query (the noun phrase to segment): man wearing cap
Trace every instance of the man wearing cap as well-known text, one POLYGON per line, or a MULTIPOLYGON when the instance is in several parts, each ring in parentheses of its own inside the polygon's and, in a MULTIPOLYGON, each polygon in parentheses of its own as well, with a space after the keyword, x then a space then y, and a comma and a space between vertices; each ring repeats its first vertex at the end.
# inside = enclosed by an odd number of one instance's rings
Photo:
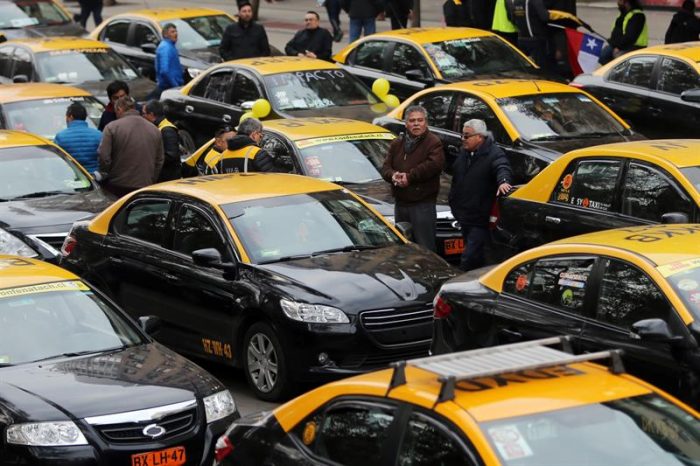
POLYGON ((250 2, 244 0, 238 3, 239 12, 238 21, 231 24, 225 29, 219 49, 222 57, 225 61, 243 58, 248 58, 270 56, 271 53, 267 35, 264 27, 253 20, 253 10, 250 2))
POLYGON ((251 117, 241 122, 237 128, 238 134, 227 141, 227 149, 220 153, 211 150, 204 158, 207 173, 213 174, 218 173, 253 172, 270 172, 275 170, 273 159, 266 150, 259 147, 263 134, 263 124, 258 120, 251 117))
POLYGON ((449 203, 455 219, 459 222, 464 241, 465 249, 461 257, 460 268, 467 271, 483 266, 485 262, 484 248, 488 238, 488 226, 491 209, 497 195, 507 194, 511 188, 512 171, 508 160, 504 151, 496 145, 483 120, 473 119, 463 124, 462 141, 462 149, 452 166, 453 174, 452 183, 449 195, 449 203))

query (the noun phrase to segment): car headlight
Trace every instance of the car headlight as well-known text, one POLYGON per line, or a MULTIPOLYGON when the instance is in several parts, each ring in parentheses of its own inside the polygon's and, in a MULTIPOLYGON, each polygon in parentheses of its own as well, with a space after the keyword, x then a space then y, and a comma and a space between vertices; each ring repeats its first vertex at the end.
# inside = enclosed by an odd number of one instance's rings
POLYGON ((284 299, 280 299, 280 305, 285 315, 291 319, 303 322, 314 323, 349 323, 349 319, 345 313, 339 309, 330 306, 301 303, 284 299))
POLYGON ((205 409, 207 423, 210 423, 226 417, 234 413, 236 408, 234 400, 228 389, 203 398, 205 409))
POLYGON ((7 443, 11 444, 35 446, 67 446, 86 445, 88 444, 82 432, 74 422, 70 421, 62 421, 60 422, 46 422, 15 424, 8 427, 6 431, 6 435, 7 443))
POLYGON ((27 257, 37 257, 38 253, 17 237, 3 229, 0 229, 0 254, 17 255, 27 257))
POLYGON ((391 216, 385 215, 384 218, 393 225, 395 225, 395 216, 391 216))
POLYGON ((188 66, 187 71, 187 72, 190 77, 190 78, 194 78, 198 76, 203 70, 196 68, 189 68, 188 66))

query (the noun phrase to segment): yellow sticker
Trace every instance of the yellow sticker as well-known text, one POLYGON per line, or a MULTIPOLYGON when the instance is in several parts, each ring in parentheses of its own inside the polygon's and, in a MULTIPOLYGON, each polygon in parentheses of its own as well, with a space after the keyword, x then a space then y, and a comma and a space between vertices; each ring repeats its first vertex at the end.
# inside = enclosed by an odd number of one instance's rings
POLYGON ((657 267, 657 269, 663 277, 667 278, 673 275, 700 267, 700 258, 694 258, 668 264, 657 267))
POLYGON ((354 134, 337 136, 333 136, 310 139, 295 142, 297 146, 301 149, 312 146, 333 142, 344 141, 362 140, 373 139, 392 140, 396 137, 391 133, 367 133, 363 134, 354 134))
POLYGON ((305 427, 303 432, 303 436, 302 440, 304 444, 308 446, 315 440, 317 429, 316 422, 308 422, 305 427))
POLYGON ((0 298, 14 297, 33 294, 56 291, 89 291, 89 288, 82 282, 75 280, 73 281, 69 281, 46 283, 21 287, 4 289, 0 289, 0 298))

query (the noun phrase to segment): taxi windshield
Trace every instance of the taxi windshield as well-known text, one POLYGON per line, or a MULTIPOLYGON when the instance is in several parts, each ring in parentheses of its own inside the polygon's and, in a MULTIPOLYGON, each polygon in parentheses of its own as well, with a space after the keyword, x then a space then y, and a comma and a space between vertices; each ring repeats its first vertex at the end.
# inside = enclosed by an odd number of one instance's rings
POLYGON ((144 343, 142 337, 120 315, 80 282, 69 281, 48 283, 19 288, 0 289, 0 365, 14 365, 35 361, 119 349, 144 343))
MULTIPOLYGON (((388 151, 390 140, 384 139, 366 139, 362 140, 341 141, 309 146, 300 150, 302 162, 305 169, 306 175, 334 182, 361 183, 382 179, 379 171, 384 163, 385 155, 388 151)), ((303 141, 299 145, 303 145, 303 141)))
POLYGON ((636 466, 676 466, 700 464, 700 424, 694 416, 659 396, 651 394, 606 402, 484 423, 480 426, 501 460, 501 464, 509 466, 539 466, 584 465, 608 466, 629 464, 631 457, 636 466))
POLYGON ((379 102, 374 95, 358 80, 344 70, 334 69, 315 70, 286 73, 265 76, 264 80, 268 95, 273 107, 280 111, 294 111, 356 105, 372 105, 379 102))
POLYGON ((674 273, 666 278, 688 309, 695 317, 700 317, 700 259, 694 261, 690 261, 686 267, 681 267, 680 271, 674 273))
POLYGON ((700 166, 694 166, 692 167, 681 168, 680 170, 683 174, 690 182, 694 186, 696 190, 700 192, 700 166))
POLYGON ((223 35, 223 33, 227 26, 234 22, 226 15, 213 15, 211 16, 206 16, 178 19, 170 20, 161 22, 161 28, 169 23, 174 24, 178 32, 178 39, 176 43, 176 48, 186 50, 201 49, 220 45, 223 35))
POLYGON ((457 80, 477 75, 494 74, 511 71, 535 72, 536 68, 516 51, 502 40, 495 37, 478 37, 476 38, 466 38, 423 44, 424 48, 442 74, 445 79, 457 80))
POLYGON ((58 150, 51 146, 24 146, 0 149, 0 202, 61 194, 74 194, 79 192, 90 191, 94 189, 91 181, 76 165, 58 150))
POLYGON ((381 219, 345 190, 334 190, 323 192, 285 196, 234 203, 222 206, 252 262, 258 264, 303 258, 335 252, 378 248, 403 243, 400 239, 381 219))
POLYGON ((617 135, 626 129, 601 107, 584 94, 570 93, 540 95, 502 98, 497 100, 498 104, 516 128, 522 139, 533 141, 562 140, 576 138, 594 138, 607 135, 617 135))
POLYGON ((3 105, 6 129, 11 129, 31 132, 50 139, 54 138, 57 132, 66 127, 65 115, 67 107, 74 101, 81 102, 88 112, 87 125, 96 128, 104 108, 100 102, 91 97, 75 97, 73 98, 62 98, 34 100, 8 103, 3 105))
POLYGON ((58 7, 50 1, 20 1, 16 2, 0 2, 0 29, 21 28, 29 26, 44 26, 65 24, 71 22, 71 19, 58 7))
POLYGON ((126 81, 135 79, 139 76, 133 67, 115 52, 109 49, 89 49, 87 50, 65 50, 46 52, 36 54, 36 58, 38 73, 43 82, 56 83, 82 83, 90 81, 120 80, 126 81))

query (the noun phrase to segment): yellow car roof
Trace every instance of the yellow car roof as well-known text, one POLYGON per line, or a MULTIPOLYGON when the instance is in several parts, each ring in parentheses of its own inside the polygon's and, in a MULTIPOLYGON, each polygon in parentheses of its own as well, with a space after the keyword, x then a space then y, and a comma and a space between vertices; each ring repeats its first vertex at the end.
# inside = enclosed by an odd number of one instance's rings
POLYGON ((700 41, 673 44, 652 46, 626 53, 598 69, 593 72, 594 75, 601 75, 605 74, 619 63, 633 56, 642 55, 663 55, 678 58, 693 64, 696 70, 700 71, 700 41))
POLYGON ((361 121, 348 119, 329 117, 311 117, 307 118, 282 119, 265 121, 264 124, 265 129, 276 131, 286 136, 294 142, 306 139, 360 134, 379 133, 390 135, 394 134, 379 126, 369 123, 361 121))
POLYGON ((370 39, 388 38, 395 39, 401 39, 420 44, 439 42, 464 38, 469 38, 491 36, 495 36, 494 33, 484 30, 474 28, 462 27, 435 27, 431 28, 410 28, 386 31, 373 34, 370 39))
POLYGON ((88 97, 92 95, 87 91, 79 88, 61 84, 41 83, 25 83, 23 84, 6 84, 0 85, 0 104, 3 104, 22 101, 27 101, 45 99, 73 97, 88 97))
POLYGON ((18 39, 6 42, 5 44, 11 44, 24 45, 31 49, 34 53, 43 52, 82 49, 105 49, 110 48, 108 44, 96 40, 76 37, 46 37, 42 38, 32 38, 18 39))
POLYGON ((10 130, 0 130, 0 149, 5 148, 25 146, 48 145, 54 145, 51 141, 35 134, 22 131, 10 130))
POLYGON ((69 271, 43 261, 23 257, 4 255, 0 255, 0 289, 20 287, 38 284, 68 280, 78 280, 78 277, 69 271))
POLYGON ((203 16, 222 15, 231 16, 222 10, 206 8, 159 8, 157 9, 145 9, 135 10, 110 17, 110 20, 121 17, 139 17, 157 22, 176 19, 198 17, 203 16))
POLYGON ((499 79, 495 80, 482 80, 459 82, 440 86, 439 89, 454 89, 466 91, 474 93, 488 95, 495 99, 528 95, 552 93, 581 93, 580 90, 568 85, 551 81, 541 80, 511 79, 499 79))
POLYGON ((280 73, 300 71, 308 71, 328 69, 341 69, 336 64, 323 60, 304 57, 284 56, 276 56, 272 57, 266 57, 242 59, 234 60, 223 63, 217 66, 232 65, 238 65, 253 69, 262 75, 268 75, 280 73))
POLYGON ((700 139, 676 139, 674 140, 647 140, 599 145, 577 150, 566 154, 567 160, 577 157, 592 155, 597 156, 605 155, 632 158, 642 158, 648 161, 666 161, 679 168, 694 166, 700 166, 700 139))

